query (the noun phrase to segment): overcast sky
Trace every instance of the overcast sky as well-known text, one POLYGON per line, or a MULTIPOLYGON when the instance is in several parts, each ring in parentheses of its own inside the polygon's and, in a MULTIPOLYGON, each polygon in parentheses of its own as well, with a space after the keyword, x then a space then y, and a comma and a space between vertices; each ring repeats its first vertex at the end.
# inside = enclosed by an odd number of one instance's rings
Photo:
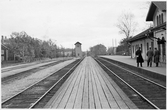
POLYGON ((137 34, 142 31, 142 30, 146 25, 146 16, 148 12, 149 6, 148 2, 144 0, 102 0, 0 0, 0 34, 9 37, 12 32, 19 32, 24 31, 32 37, 37 38, 44 40, 52 39, 56 43, 66 48, 74 48, 74 44, 78 41, 82 43, 82 50, 85 51, 89 49, 89 47, 93 46, 97 44, 102 44, 108 47, 114 46, 118 44, 121 39, 125 38, 125 35, 119 34, 119 30, 116 26, 119 17, 124 13, 130 13, 134 14, 136 23, 138 23, 135 34, 137 34))

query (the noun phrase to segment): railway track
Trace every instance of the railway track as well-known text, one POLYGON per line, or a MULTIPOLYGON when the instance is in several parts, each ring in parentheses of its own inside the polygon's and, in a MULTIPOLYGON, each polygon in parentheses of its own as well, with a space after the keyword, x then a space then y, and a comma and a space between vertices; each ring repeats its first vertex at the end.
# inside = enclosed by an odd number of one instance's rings
POLYGON ((49 76, 48 77, 41 80, 30 87, 27 88, 21 92, 10 98, 5 101, 1 103, 2 108, 43 108, 45 105, 56 92, 63 83, 70 75, 80 63, 83 59, 77 59, 77 60, 61 69, 58 71, 49 76))
MULTIPOLYGON (((30 63, 25 64, 27 63, 23 64, 19 65, 19 64, 14 66, 10 66, 5 68, 1 68, 1 72, 4 73, 2 72, 6 72, 16 69, 25 68, 31 66, 29 65, 33 66, 34 64, 34 66, 38 64, 51 62, 52 61, 40 61, 42 62, 32 63, 28 64, 30 63)), ((58 61, 61 61, 59 60, 53 60, 54 62, 58 61)), ((52 63, 53 63, 53 62, 52 62, 52 63)))
POLYGON ((136 105, 139 109, 166 109, 166 86, 164 86, 144 77, 141 76, 129 70, 123 68, 119 66, 114 64, 111 62, 101 58, 97 58, 95 59, 98 63, 106 72, 120 87, 128 96, 136 105))
POLYGON ((64 61, 65 60, 59 60, 61 61, 51 62, 51 63, 40 66, 27 70, 21 72, 8 76, 1 79, 1 83, 4 84, 8 83, 14 80, 18 80, 28 76, 40 70, 46 69, 47 68, 58 64, 64 61))

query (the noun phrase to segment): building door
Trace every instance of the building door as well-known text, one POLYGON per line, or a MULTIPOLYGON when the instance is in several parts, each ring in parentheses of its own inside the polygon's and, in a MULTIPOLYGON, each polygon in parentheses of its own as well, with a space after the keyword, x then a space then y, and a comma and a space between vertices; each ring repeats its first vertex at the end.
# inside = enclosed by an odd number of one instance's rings
POLYGON ((166 43, 162 44, 162 54, 163 56, 162 55, 163 59, 162 57, 163 62, 166 62, 166 43))
POLYGON ((147 41, 147 52, 149 49, 149 43, 147 41))

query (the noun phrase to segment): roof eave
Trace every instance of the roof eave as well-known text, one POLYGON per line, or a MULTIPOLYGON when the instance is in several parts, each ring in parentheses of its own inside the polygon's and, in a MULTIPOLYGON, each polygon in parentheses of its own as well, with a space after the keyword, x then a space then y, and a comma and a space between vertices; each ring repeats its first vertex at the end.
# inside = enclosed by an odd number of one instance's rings
POLYGON ((145 39, 147 37, 144 35, 141 36, 143 37, 136 38, 132 39, 134 38, 130 39, 129 40, 130 44, 132 42, 134 42, 138 40, 145 39))
POLYGON ((154 28, 152 27, 150 28, 149 28, 146 30, 136 35, 132 38, 127 41, 132 42, 133 42, 137 40, 144 39, 148 36, 145 36, 145 34, 153 34, 152 29, 154 28))

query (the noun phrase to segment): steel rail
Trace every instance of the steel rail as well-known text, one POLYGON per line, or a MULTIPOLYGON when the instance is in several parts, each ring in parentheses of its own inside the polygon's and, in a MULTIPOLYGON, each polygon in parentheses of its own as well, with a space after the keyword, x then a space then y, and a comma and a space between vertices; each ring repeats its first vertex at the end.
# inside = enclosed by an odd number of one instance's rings
POLYGON ((120 66, 110 62, 102 58, 99 58, 107 62, 120 68, 126 71, 130 72, 130 73, 135 75, 148 81, 152 83, 165 89, 166 89, 166 87, 158 83, 156 83, 156 82, 144 77, 133 72, 120 66))
MULTIPOLYGON (((40 80, 37 81, 24 89, 16 94, 8 98, 1 103, 1 105, 11 99, 15 97, 28 89, 40 82, 50 76, 56 72, 60 71, 62 68, 58 69, 58 70, 53 72, 40 80)), ((64 67, 63 66, 63 68, 64 68, 64 67)))
POLYGON ((44 94, 34 103, 29 107, 29 109, 33 108, 39 101, 40 103, 40 100, 44 98, 44 95, 45 97, 48 93, 49 92, 63 79, 68 73, 69 75, 69 72, 73 69, 81 62, 82 62, 82 58, 78 63, 73 66, 68 72, 67 70, 67 73, 62 76, 50 89, 45 92, 45 94, 44 94))
MULTIPOLYGON (((43 66, 51 63, 58 62, 58 61, 61 61, 61 60, 46 61, 46 62, 37 62, 37 63, 34 63, 34 62, 33 63, 25 63, 25 64, 21 64, 21 65, 14 65, 14 66, 10 66, 10 67, 4 67, 4 68, 1 68, 1 71, 3 74, 4 72, 9 72, 9 71, 12 71, 13 69, 21 69, 21 68, 26 68, 26 67, 33 66, 33 65, 42 64, 43 63, 44 65, 41 66, 43 66), (45 64, 46 63, 46 64, 45 64)), ((62 60, 63 61, 63 60, 62 60)))
POLYGON ((97 59, 96 60, 108 70, 113 74, 119 79, 123 82, 134 91, 145 100, 152 106, 157 109, 161 109, 158 107, 148 99, 139 92, 125 81, 111 70, 102 63, 97 59))

